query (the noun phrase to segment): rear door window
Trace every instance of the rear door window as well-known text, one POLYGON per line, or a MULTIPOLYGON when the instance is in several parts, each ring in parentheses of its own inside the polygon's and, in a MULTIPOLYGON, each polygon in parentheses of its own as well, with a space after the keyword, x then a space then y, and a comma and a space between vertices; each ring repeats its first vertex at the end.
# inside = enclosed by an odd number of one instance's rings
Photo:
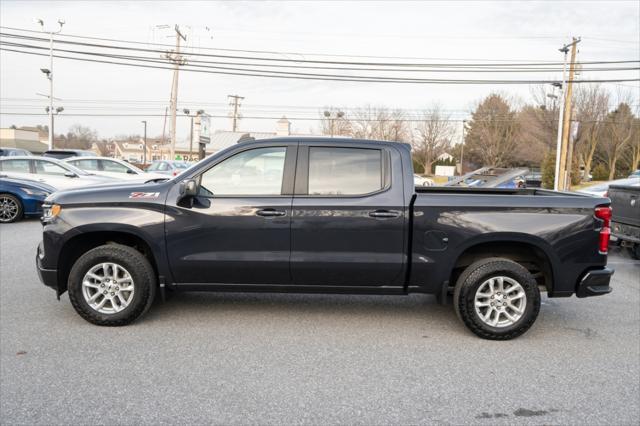
POLYGON ((335 147, 309 147, 309 166, 308 195, 330 196, 363 195, 375 192, 383 189, 384 185, 382 162, 382 151, 377 149, 345 148, 335 147))

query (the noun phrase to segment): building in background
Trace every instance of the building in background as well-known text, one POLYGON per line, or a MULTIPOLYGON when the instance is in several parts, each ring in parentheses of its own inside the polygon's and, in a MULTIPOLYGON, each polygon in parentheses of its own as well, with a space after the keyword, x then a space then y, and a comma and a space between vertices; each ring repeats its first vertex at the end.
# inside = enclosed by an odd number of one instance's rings
POLYGON ((33 130, 6 128, 2 128, 0 131, 0 146, 10 148, 20 148, 29 151, 34 154, 43 154, 48 148, 47 143, 41 142, 40 134, 37 130, 33 130))

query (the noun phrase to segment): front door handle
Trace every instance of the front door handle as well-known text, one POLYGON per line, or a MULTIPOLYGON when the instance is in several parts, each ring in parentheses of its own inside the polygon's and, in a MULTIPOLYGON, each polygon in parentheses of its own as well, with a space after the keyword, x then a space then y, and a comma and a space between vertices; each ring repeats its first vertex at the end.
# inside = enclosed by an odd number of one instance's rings
POLYGON ((264 210, 259 210, 255 213, 259 216, 266 217, 272 217, 285 216, 287 212, 283 211, 279 211, 274 209, 262 209, 264 210))
POLYGON ((382 210, 378 210, 374 211, 368 213, 370 217, 379 218, 396 218, 400 216, 400 212, 396 211, 382 210))

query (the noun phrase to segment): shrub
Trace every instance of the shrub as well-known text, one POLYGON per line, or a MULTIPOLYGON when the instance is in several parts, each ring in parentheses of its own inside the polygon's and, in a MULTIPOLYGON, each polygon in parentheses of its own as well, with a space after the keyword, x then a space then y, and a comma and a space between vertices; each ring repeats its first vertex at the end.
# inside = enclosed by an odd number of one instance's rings
POLYGON ((542 184, 543 188, 549 189, 553 189, 554 185, 555 173, 555 151, 549 151, 545 156, 541 164, 542 180, 542 184))
POLYGON ((608 180, 609 172, 605 164, 603 163, 599 163, 592 169, 593 180, 599 181, 604 180, 608 180))

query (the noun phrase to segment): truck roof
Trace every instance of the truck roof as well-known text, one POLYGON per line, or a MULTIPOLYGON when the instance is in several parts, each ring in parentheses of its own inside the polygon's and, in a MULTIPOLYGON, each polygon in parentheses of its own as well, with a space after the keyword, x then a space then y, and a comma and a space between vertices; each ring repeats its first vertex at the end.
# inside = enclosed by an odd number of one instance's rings
POLYGON ((351 143, 364 144, 392 146, 401 146, 406 149, 411 149, 411 145, 407 143, 402 142, 375 140, 340 137, 306 136, 279 136, 279 137, 260 139, 248 138, 242 139, 237 143, 245 143, 250 142, 261 143, 288 142, 297 140, 309 142, 324 142, 322 143, 335 142, 337 145, 342 144, 347 144, 351 143))

